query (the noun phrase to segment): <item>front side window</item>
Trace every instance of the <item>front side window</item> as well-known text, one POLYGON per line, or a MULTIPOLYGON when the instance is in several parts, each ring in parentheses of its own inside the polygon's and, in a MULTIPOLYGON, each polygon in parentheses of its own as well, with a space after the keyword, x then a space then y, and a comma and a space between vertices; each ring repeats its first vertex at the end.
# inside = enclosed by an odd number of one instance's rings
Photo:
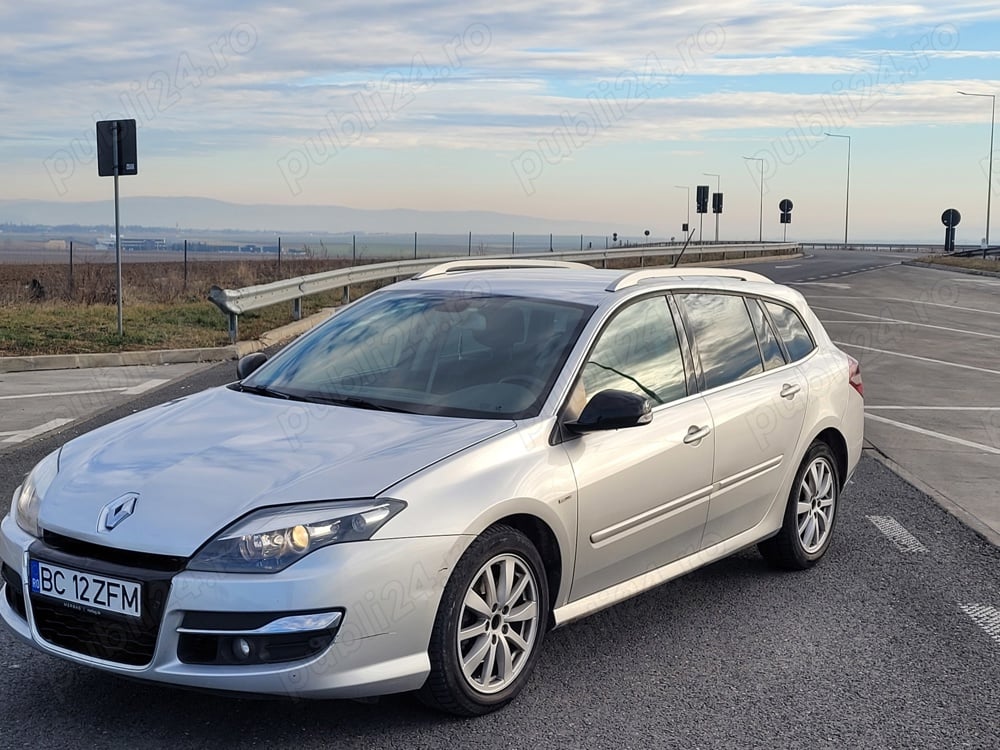
POLYGON ((584 367, 581 381, 587 398, 602 390, 611 389, 623 390, 647 397, 658 405, 687 396, 684 366, 676 329, 665 297, 651 297, 631 304, 617 314, 603 330, 584 367))
POLYGON ((700 359, 705 379, 705 388, 715 388, 764 371, 755 331, 742 296, 718 293, 683 293, 676 296, 685 311, 700 359))
POLYGON ((515 296, 480 296, 443 292, 375 292, 350 306, 311 334, 297 342, 242 382, 246 388, 312 402, 450 416, 481 418, 521 418, 536 416, 593 308, 583 305, 515 296))

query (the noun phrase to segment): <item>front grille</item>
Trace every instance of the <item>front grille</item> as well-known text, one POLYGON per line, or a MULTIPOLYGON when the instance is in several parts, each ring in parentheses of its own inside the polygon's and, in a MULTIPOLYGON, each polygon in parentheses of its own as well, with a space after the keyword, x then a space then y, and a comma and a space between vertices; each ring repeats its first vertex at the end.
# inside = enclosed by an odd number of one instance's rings
POLYGON ((90 657, 132 666, 144 666, 152 660, 174 571, 127 566, 119 563, 70 554, 66 544, 60 550, 38 540, 29 549, 29 557, 68 568, 116 579, 135 581, 142 584, 141 617, 135 618, 59 600, 35 593, 30 594, 32 617, 39 635, 48 643, 90 657))
POLYGON ((171 572, 180 572, 185 566, 188 560, 183 557, 152 554, 103 546, 71 538, 46 530, 43 534, 43 541, 49 549, 60 551, 78 558, 97 561, 134 568, 171 572))
POLYGON ((27 619, 25 604, 23 593, 23 582, 21 576, 12 568, 4 563, 0 572, 2 579, 6 585, 5 592, 7 601, 9 605, 23 619, 27 619))

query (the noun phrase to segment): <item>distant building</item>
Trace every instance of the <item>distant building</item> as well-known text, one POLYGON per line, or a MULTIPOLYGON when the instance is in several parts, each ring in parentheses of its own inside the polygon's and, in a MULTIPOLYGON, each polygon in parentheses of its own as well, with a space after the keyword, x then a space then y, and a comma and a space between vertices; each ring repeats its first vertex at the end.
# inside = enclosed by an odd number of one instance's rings
POLYGON ((68 249, 68 243, 64 240, 57 240, 53 239, 45 242, 45 249, 55 251, 64 251, 68 249))
MULTIPOLYGON (((120 238, 120 244, 122 251, 161 251, 167 249, 167 244, 165 238, 120 238)), ((111 235, 106 239, 98 239, 95 244, 95 249, 100 250, 115 250, 115 236, 111 235)))

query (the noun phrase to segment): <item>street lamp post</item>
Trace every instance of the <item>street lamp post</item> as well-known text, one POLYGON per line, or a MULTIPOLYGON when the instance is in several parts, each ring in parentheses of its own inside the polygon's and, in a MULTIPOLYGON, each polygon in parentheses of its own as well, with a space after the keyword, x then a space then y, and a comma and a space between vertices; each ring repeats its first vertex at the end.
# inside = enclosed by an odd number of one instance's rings
POLYGON ((678 189, 684 189, 687 191, 686 212, 686 225, 689 229, 685 231, 685 236, 689 230, 690 226, 690 186, 675 185, 674 187, 678 189))
MULTIPOLYGON (((709 173, 703 173, 704 176, 716 177, 717 181, 717 188, 716 193, 721 193, 721 178, 719 174, 709 173)), ((715 242, 719 242, 719 226, 720 214, 716 213, 715 216, 715 242)))
POLYGON ((848 144, 847 157, 847 175, 846 184, 845 211, 844 246, 846 251, 848 244, 849 208, 850 180, 851 144, 851 136, 842 134, 824 133, 828 137, 842 138, 847 139, 848 144))
POLYGON ((764 182, 763 178, 764 168, 764 158, 752 157, 743 156, 743 160, 751 160, 760 162, 760 177, 759 181, 760 191, 760 202, 759 225, 759 241, 762 242, 763 205, 763 190, 764 182))
POLYGON ((967 96, 989 97, 992 101, 991 110, 991 128, 988 173, 987 207, 986 216, 986 232, 985 241, 988 248, 990 245, 989 237, 990 227, 991 199, 992 189, 992 173, 994 134, 995 120, 995 94, 974 93, 970 92, 958 91, 957 93, 967 96))

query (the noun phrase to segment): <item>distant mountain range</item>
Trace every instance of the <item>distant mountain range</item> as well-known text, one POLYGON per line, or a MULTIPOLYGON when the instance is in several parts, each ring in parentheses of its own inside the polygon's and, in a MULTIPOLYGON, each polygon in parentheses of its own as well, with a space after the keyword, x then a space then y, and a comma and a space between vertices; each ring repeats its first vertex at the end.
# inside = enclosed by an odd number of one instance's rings
MULTIPOLYGON (((469 232, 495 234, 513 232, 527 234, 608 234, 621 228, 593 221, 555 220, 537 217, 486 211, 430 211, 406 209, 357 209, 341 206, 302 205, 239 204, 199 197, 127 197, 120 200, 121 221, 124 227, 177 228, 188 230, 232 230, 280 232, 377 233, 462 233, 469 232)), ((67 202, 28 200, 0 200, 0 223, 58 226, 107 226, 114 224, 113 201, 67 202)))

